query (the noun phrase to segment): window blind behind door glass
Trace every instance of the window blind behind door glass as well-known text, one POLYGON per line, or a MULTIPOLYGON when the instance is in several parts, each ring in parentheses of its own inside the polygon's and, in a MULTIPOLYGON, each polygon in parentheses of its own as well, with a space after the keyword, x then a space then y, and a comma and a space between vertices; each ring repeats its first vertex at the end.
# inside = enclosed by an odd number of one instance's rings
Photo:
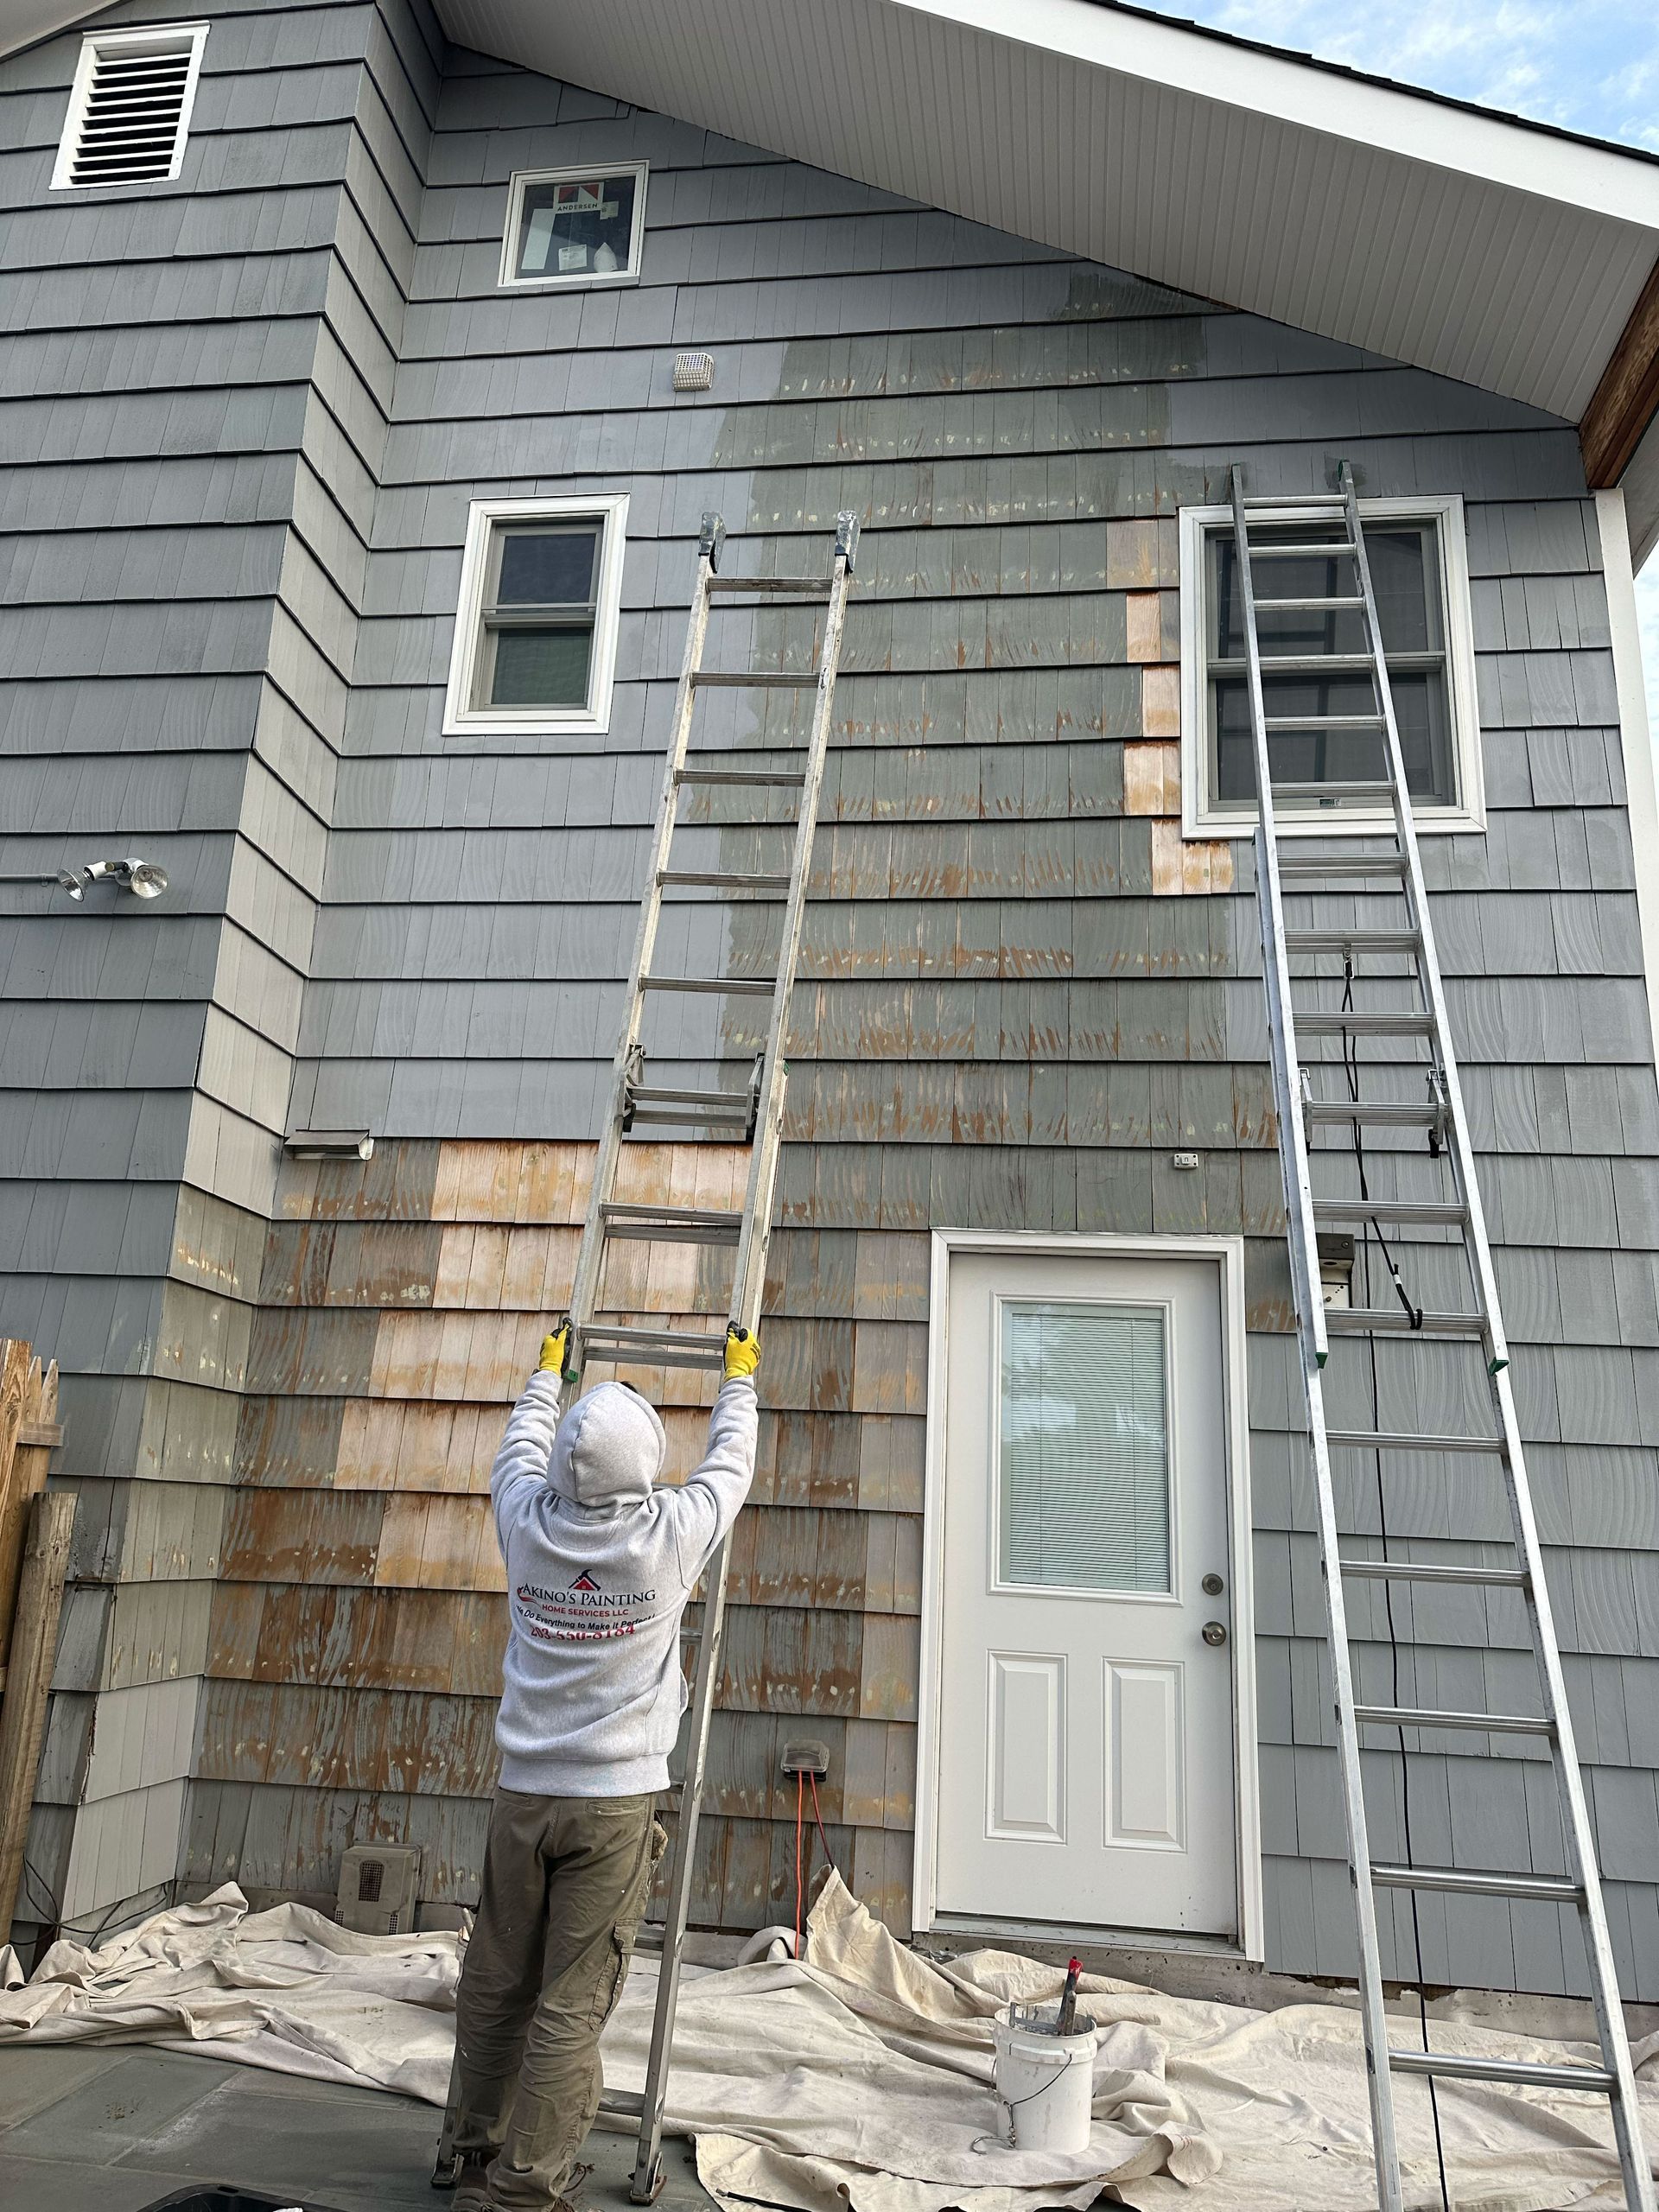
POLYGON ((1001 1311, 999 1580, 1009 1583, 1103 1590, 1168 1592, 1170 1586, 1169 1473, 1163 1315, 1142 1310, 1007 1304, 1001 1311))

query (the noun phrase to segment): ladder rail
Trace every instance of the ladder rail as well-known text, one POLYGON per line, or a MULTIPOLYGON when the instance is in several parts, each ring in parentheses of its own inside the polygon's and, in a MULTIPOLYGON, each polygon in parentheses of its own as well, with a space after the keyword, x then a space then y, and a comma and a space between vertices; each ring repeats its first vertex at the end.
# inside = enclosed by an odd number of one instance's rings
POLYGON ((1291 1239, 1292 1266, 1300 1324, 1308 1353, 1321 1368, 1328 1353, 1322 1302, 1317 1296, 1306 1255, 1317 1250, 1307 1143, 1302 1117, 1282 897, 1278 870, 1278 832, 1272 796, 1272 781, 1242 469, 1234 467, 1231 476, 1236 570, 1246 644, 1247 681, 1259 798, 1256 842, 1258 906, 1276 1087, 1280 1090, 1281 1153, 1287 1216, 1299 1223, 1303 1236, 1291 1239))
POLYGON ((764 1051, 764 1075, 744 1206, 744 1223, 734 1269, 732 1318, 735 1325, 753 1330, 758 1325, 771 1228, 771 1202, 781 1146, 787 1071, 783 1054, 804 919, 806 893, 813 850, 851 569, 855 557, 859 525, 855 515, 845 511, 837 516, 836 548, 819 665, 817 690, 808 748, 776 969, 778 979, 764 1051))
POLYGON ((645 876, 645 887, 636 932, 623 1027, 613 1067, 610 1108, 601 1136, 573 1281, 569 1310, 571 1319, 570 1375, 562 1384, 561 1408, 567 1408, 579 1389, 583 1329, 594 1311, 607 1237, 603 1202, 611 1197, 623 1135, 623 1121, 632 1063, 639 1041, 645 1000, 645 983, 654 952, 663 904, 662 874, 666 868, 676 826, 677 779, 690 741, 696 677, 706 638, 710 603, 710 582, 715 574, 723 531, 714 515, 703 516, 692 606, 678 677, 657 824, 645 876))
POLYGON ((1339 476, 1375 670, 1375 681, 1390 772, 1396 789, 1396 821, 1406 861, 1408 910, 1421 940, 1416 956, 1422 993, 1436 1025, 1433 1050, 1441 1084, 1453 1179, 1466 1211, 1463 1240, 1477 1300, 1487 1319, 1488 1379, 1505 1452, 1503 1475, 1518 1560, 1528 1577, 1524 1594, 1544 1716, 1552 1723, 1551 1755, 1558 1785, 1569 1872, 1579 1886, 1578 1906, 1603 2057, 1613 2080, 1612 2120, 1631 2212, 1651 2212, 1655 2201, 1649 2158, 1643 2142, 1634 2079, 1595 1847, 1509 1368, 1510 1357, 1490 1241, 1435 943, 1428 918, 1427 889, 1352 468, 1344 461, 1339 476))
MULTIPOLYGON (((1317 1243, 1279 876, 1276 827, 1250 569, 1246 503, 1241 467, 1230 473, 1236 566, 1245 631, 1250 711, 1258 788, 1257 896, 1264 959, 1292 1268, 1312 1452, 1327 1643, 1332 1660, 1340 1777, 1351 1866, 1363 1871, 1370 1861, 1338 1529, 1321 1376, 1328 1351, 1316 1268, 1317 1243)), ((1368 1881, 1357 1878, 1355 1891, 1361 1958, 1360 2002, 1368 2059, 1368 2091, 1378 2174, 1381 2212, 1402 2212, 1391 2075, 1386 2061, 1387 2031, 1374 1896, 1368 1881)))

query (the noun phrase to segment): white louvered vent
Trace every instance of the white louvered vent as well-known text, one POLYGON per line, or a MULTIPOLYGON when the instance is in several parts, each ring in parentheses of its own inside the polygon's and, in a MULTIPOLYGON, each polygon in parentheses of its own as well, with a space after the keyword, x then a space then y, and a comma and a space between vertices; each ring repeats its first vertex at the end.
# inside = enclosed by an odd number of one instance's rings
POLYGON ((124 185, 170 180, 178 176, 207 29, 205 23, 93 34, 84 39, 52 187, 55 189, 124 185))

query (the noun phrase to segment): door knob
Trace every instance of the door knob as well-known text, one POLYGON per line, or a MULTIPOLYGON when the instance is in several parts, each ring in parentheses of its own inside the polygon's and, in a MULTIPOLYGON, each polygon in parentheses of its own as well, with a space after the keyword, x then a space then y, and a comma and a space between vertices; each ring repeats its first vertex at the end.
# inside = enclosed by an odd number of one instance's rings
POLYGON ((1212 1647, 1217 1647, 1226 1644, 1229 1632, 1224 1624, 1216 1621, 1210 1621, 1204 1624, 1201 1630, 1202 1638, 1206 1644, 1212 1647))

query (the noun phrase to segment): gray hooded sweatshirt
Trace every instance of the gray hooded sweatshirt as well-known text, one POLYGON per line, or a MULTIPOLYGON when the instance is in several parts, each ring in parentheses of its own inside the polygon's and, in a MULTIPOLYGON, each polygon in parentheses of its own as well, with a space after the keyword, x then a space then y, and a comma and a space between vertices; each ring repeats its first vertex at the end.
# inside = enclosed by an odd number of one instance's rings
POLYGON ((658 1414, 639 1394, 618 1382, 600 1383, 558 1420, 558 1376, 537 1373, 512 1414, 490 1478, 498 1535, 508 1576, 511 1627, 496 1731, 503 1788, 531 1795, 607 1797, 652 1794, 668 1786, 667 1760, 687 1698, 679 1662, 679 1622, 694 1584, 742 1504, 753 1477, 758 1423, 756 1389, 749 1379, 724 1382, 711 1414, 707 1457, 683 1486, 658 1486, 667 1441, 658 1414))

